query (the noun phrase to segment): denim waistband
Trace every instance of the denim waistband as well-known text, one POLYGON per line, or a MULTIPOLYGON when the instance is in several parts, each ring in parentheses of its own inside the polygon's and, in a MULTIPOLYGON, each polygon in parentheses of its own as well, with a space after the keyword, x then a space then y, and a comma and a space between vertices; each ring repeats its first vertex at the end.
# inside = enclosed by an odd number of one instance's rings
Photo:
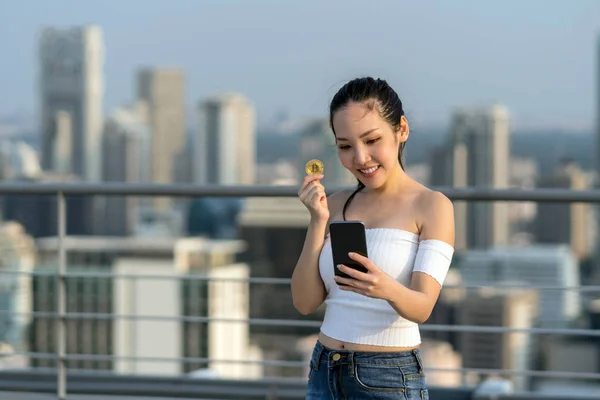
POLYGON ((423 365, 421 357, 421 353, 418 348, 406 351, 372 352, 344 350, 339 350, 327 348, 317 341, 315 345, 311 359, 312 368, 318 370, 321 363, 326 361, 331 367, 338 364, 361 365, 370 365, 403 366, 414 364, 418 366, 420 373, 423 369, 423 365))

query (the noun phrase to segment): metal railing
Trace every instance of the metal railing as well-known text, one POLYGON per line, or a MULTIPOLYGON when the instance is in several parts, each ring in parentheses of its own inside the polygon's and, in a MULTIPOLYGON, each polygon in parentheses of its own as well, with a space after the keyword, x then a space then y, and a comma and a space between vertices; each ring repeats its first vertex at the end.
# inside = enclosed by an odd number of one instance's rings
MULTIPOLYGON (((150 316, 89 313, 67 313, 67 279, 76 277, 85 278, 162 279, 207 279, 199 276, 161 276, 119 275, 100 273, 67 273, 66 223, 68 218, 65 197, 75 195, 197 197, 296 197, 297 187, 279 186, 201 186, 177 184, 172 185, 110 183, 56 183, 32 184, 24 183, 0 183, 0 195, 30 194, 55 196, 57 201, 58 227, 58 268, 55 274, 40 272, 27 273, 33 276, 51 275, 57 278, 57 313, 41 312, 22 313, 18 315, 37 318, 54 319, 56 323, 56 354, 20 353, 31 358, 56 359, 56 393, 59 400, 65 400, 67 393, 67 361, 78 359, 134 359, 138 361, 145 359, 138 357, 123 357, 77 354, 66 354, 66 335, 67 321, 81 319, 177 320, 188 322, 241 322, 253 325, 319 328, 321 321, 262 319, 251 318, 243 319, 196 317, 169 317, 157 315, 150 316)), ((452 201, 489 201, 578 202, 595 203, 600 202, 600 190, 575 191, 564 189, 539 189, 529 190, 513 189, 457 188, 435 188, 446 194, 452 201)), ((512 328, 508 327, 439 325, 423 324, 421 331, 502 333, 524 333, 540 335, 568 335, 600 337, 600 331, 581 329, 512 328)), ((447 372, 452 371, 464 373, 471 372, 493 374, 540 376, 577 379, 600 379, 600 374, 588 374, 564 372, 496 370, 471 368, 453 369, 430 368, 429 371, 447 372)), ((152 361, 179 362, 195 362, 240 363, 239 360, 213 360, 206 358, 185 358, 179 359, 147 358, 152 361)), ((289 279, 261 278, 249 278, 242 281, 260 284, 289 285, 289 279)), ((534 288, 538 290, 559 290, 600 291, 600 286, 566 287, 549 286, 534 288)), ((304 362, 284 361, 249 361, 248 363, 294 367, 305 367, 304 362)), ((482 285, 448 285, 444 287, 476 288, 487 287, 482 285)), ((19 274, 19 272, 2 270, 1 274, 19 274)), ((342 188, 334 188, 327 192, 333 192, 342 188)), ((0 315, 8 312, 0 310, 0 315)), ((232 281, 236 279, 222 279, 232 281)))

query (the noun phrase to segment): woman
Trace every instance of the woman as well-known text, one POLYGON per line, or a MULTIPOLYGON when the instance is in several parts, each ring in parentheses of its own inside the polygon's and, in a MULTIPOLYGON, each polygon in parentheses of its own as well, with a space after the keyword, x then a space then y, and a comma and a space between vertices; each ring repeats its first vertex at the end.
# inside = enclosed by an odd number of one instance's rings
POLYGON ((307 399, 429 399, 419 349, 421 340, 418 325, 428 319, 435 304, 450 265, 454 250, 454 216, 452 203, 441 193, 430 190, 412 179, 405 173, 402 160, 404 147, 409 135, 409 127, 398 95, 383 79, 359 78, 345 84, 333 98, 330 105, 330 124, 335 136, 340 161, 358 180, 357 190, 334 193, 328 198, 320 181, 324 175, 308 175, 298 191, 299 198, 308 209, 311 217, 303 249, 292 276, 291 289, 295 308, 304 315, 314 312, 322 303, 326 302, 326 313, 310 363, 307 399), (368 272, 364 273, 343 266, 335 266, 351 278, 335 276, 328 230, 329 221, 340 220, 362 220, 365 224, 369 259, 353 253, 350 257, 365 266, 368 272))

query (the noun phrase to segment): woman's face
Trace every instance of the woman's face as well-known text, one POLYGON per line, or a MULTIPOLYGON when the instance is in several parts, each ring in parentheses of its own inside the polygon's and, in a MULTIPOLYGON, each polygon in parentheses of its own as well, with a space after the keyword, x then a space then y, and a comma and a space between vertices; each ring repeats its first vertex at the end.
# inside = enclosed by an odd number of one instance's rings
MULTIPOLYGON (((399 146, 402 142, 406 141, 408 134, 404 135, 394 131, 393 127, 381 117, 376 107, 370 110, 365 104, 351 102, 345 107, 337 111, 333 117, 333 126, 336 133, 336 143, 340 160, 343 166, 348 170, 369 189, 376 189, 382 187, 391 176, 395 176, 401 168, 398 159, 399 146)), ((402 123, 406 123, 404 117, 402 123)))

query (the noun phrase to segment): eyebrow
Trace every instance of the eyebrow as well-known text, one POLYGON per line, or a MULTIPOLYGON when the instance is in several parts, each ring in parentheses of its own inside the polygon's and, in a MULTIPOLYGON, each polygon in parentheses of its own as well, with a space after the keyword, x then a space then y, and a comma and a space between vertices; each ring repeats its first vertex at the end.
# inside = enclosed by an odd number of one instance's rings
MULTIPOLYGON (((373 128, 363 133, 358 137, 361 138, 362 138, 379 129, 380 128, 373 128)), ((344 138, 336 138, 337 141, 348 141, 348 139, 344 138)))

